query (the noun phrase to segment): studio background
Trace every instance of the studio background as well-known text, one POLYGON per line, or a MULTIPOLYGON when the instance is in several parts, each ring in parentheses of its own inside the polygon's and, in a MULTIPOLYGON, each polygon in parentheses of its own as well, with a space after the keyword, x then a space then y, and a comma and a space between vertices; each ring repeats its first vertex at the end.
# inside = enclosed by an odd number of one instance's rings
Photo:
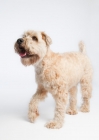
MULTIPOLYGON (((79 140, 79 139, 84 140, 92 139, 99 140, 99 81, 98 83, 99 76, 99 0, 36 0, 0 0, 0 140, 37 140, 41 139, 54 140, 64 140, 68 139, 70 140, 74 139, 79 140), (20 58, 14 51, 14 44, 17 39, 22 35, 24 31, 31 30, 29 29, 44 31, 52 38, 53 44, 50 46, 53 51, 58 52, 74 51, 78 51, 78 44, 80 40, 83 40, 86 46, 87 53, 92 63, 94 71, 93 84, 93 90, 91 102, 91 113, 83 113, 79 112, 78 115, 73 116, 67 115, 65 117, 65 122, 63 128, 56 130, 50 130, 44 127, 44 124, 49 120, 53 118, 55 104, 53 99, 49 93, 48 98, 39 105, 40 116, 34 124, 30 123, 27 116, 28 112, 28 105, 30 100, 32 96, 36 90, 35 75, 33 66, 28 67, 24 67, 20 62, 20 58)), ((81 95, 78 89, 78 108, 81 103, 81 95)))

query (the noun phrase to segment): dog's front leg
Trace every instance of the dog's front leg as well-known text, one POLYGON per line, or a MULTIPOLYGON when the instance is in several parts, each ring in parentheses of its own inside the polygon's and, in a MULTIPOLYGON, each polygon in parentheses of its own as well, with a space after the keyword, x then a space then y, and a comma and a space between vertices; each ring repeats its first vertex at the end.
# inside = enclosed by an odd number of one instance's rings
POLYGON ((55 100, 56 104, 55 115, 53 120, 49 121, 46 125, 47 128, 57 129, 62 127, 64 120, 66 108, 66 104, 68 96, 67 98, 68 94, 68 92, 64 91, 63 93, 61 92, 60 91, 57 95, 53 96, 55 100))
POLYGON ((38 105, 41 100, 45 99, 46 95, 47 97, 47 92, 44 88, 44 87, 40 85, 39 84, 36 92, 33 96, 31 100, 29 105, 29 109, 28 116, 31 122, 34 122, 35 120, 39 115, 38 109, 38 105))

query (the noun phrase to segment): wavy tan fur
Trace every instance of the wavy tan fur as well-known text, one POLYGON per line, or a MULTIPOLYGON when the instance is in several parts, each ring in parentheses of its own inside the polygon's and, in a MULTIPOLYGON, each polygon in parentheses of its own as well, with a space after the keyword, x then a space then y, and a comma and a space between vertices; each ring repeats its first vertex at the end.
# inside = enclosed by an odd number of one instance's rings
MULTIPOLYGON (((64 122, 65 112, 69 113, 67 114, 73 115, 77 114, 77 87, 78 83, 80 83, 83 102, 81 107, 81 111, 84 112, 89 112, 90 106, 90 101, 92 90, 92 74, 93 72, 92 67, 90 61, 85 52, 85 47, 83 43, 84 42, 80 42, 79 47, 80 52, 68 52, 61 54, 52 52, 49 47, 52 42, 51 38, 43 32, 29 31, 24 33, 23 38, 24 42, 20 45, 30 54, 32 54, 32 56, 28 58, 21 58, 21 60, 22 64, 26 66, 30 65, 34 65, 35 69, 35 74, 37 85, 38 85, 36 93, 33 96, 30 102, 29 107, 29 111, 28 115, 31 122, 34 122, 35 120, 39 115, 38 106, 39 102, 45 99, 47 95, 48 92, 50 92, 55 100, 56 104, 55 114, 53 120, 49 121, 46 125, 47 128, 54 128, 52 129, 60 128, 62 127, 64 122), (69 101, 70 99, 70 103, 68 108, 66 112, 66 106, 68 95, 70 96, 69 101), (37 36, 37 41, 33 40, 33 36, 37 36)), ((20 51, 19 46, 16 41, 15 46, 15 50, 19 55, 21 50, 20 51)))

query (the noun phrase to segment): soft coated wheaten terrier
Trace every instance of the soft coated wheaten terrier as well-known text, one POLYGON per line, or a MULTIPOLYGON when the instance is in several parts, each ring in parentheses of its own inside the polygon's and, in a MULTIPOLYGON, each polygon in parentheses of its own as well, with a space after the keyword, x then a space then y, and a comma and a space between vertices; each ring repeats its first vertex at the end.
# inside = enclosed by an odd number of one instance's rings
POLYGON ((79 109, 83 112, 89 112, 89 101, 91 97, 92 87, 92 67, 88 58, 86 54, 84 44, 80 41, 79 48, 79 52, 67 52, 62 54, 58 53, 55 53, 51 51, 49 46, 51 45, 52 41, 50 37, 46 34, 44 32, 29 31, 25 32, 23 36, 16 41, 15 46, 15 52, 18 53, 21 58, 21 61, 24 66, 34 65, 35 69, 36 81, 38 86, 36 92, 33 96, 30 102, 28 115, 31 122, 34 122, 35 120, 39 115, 38 106, 39 102, 43 100, 47 95, 48 92, 50 92, 55 100, 56 104, 55 113, 53 120, 49 121, 46 125, 47 128, 61 128, 63 124, 65 115, 65 112, 71 115, 77 114, 77 87, 78 83, 80 83, 83 102, 81 108, 79 109), (68 108, 66 112, 66 105, 68 97, 68 93, 70 96, 70 103, 68 108))

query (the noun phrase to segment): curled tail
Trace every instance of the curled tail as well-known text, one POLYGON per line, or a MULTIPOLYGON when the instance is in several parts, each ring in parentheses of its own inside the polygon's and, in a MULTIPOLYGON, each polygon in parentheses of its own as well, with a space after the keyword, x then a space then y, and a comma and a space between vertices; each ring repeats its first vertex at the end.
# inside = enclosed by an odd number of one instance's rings
POLYGON ((84 54, 86 54, 85 44, 81 41, 79 43, 79 51, 84 54))

